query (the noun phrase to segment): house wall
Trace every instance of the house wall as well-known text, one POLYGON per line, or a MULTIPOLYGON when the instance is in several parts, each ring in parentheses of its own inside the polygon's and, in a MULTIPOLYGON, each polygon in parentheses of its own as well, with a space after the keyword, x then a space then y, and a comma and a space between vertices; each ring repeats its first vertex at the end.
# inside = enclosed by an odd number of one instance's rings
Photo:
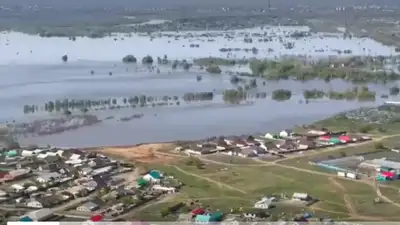
POLYGON ((26 204, 28 206, 26 207, 35 208, 43 208, 42 204, 40 202, 36 201, 31 201, 26 204))

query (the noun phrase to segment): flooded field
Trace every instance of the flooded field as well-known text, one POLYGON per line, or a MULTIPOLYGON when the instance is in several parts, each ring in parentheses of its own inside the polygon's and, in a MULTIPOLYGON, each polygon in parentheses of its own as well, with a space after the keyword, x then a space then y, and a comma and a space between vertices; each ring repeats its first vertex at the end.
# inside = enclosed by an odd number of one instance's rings
MULTIPOLYGON (((156 38, 150 42, 149 37, 125 37, 116 41, 113 37, 101 39, 78 38, 75 42, 64 38, 44 38, 16 33, 0 34, 0 75, 2 79, 0 86, 1 121, 23 121, 50 116, 39 113, 34 115, 24 115, 22 108, 24 104, 41 104, 50 100, 67 98, 86 99, 118 98, 139 95, 158 96, 171 95, 181 96, 187 92, 214 92, 214 100, 206 102, 183 103, 179 106, 171 106, 151 108, 130 108, 97 112, 93 113, 101 119, 112 116, 119 118, 138 113, 144 113, 142 118, 124 122, 113 119, 88 127, 55 135, 40 137, 20 138, 21 142, 29 144, 50 144, 68 147, 75 147, 107 145, 123 145, 140 143, 202 138, 215 135, 275 131, 324 118, 339 112, 363 106, 370 106, 380 104, 382 100, 366 103, 326 100, 312 101, 308 104, 303 103, 303 90, 316 88, 327 90, 346 90, 351 84, 336 80, 328 83, 321 81, 298 82, 292 81, 267 82, 265 86, 261 85, 256 89, 270 94, 276 89, 285 88, 294 92, 290 101, 277 102, 269 98, 263 99, 255 99, 251 104, 239 105, 226 105, 222 100, 222 91, 236 86, 231 84, 229 74, 212 75, 199 71, 184 72, 179 70, 172 72, 170 67, 157 66, 161 73, 141 71, 144 66, 132 64, 121 64, 121 58, 128 54, 133 54, 139 59, 148 54, 155 57, 167 54, 169 59, 189 59, 206 56, 227 57, 227 53, 222 53, 218 50, 228 46, 241 48, 245 45, 249 48, 255 46, 261 50, 257 57, 277 57, 284 54, 307 54, 317 56, 334 54, 330 49, 350 49, 355 54, 388 55, 393 54, 394 50, 368 39, 360 39, 320 38, 295 40, 295 46, 292 50, 283 49, 278 42, 258 43, 243 43, 242 38, 228 42, 222 38, 212 42, 185 39, 179 40, 163 38, 156 38), (186 46, 193 42, 200 43, 200 48, 190 48, 186 46), (68 63, 62 63, 60 57, 68 53, 68 63), (314 49, 327 49, 324 53, 314 51, 314 49), (272 47, 275 52, 261 51, 272 47), (203 76, 201 81, 195 80, 198 75, 203 76), (92 76, 91 70, 96 71, 92 76)), ((371 89, 379 94, 387 92, 388 86, 370 85, 371 89)), ((238 52, 233 57, 237 58, 254 56, 250 53, 238 52)))

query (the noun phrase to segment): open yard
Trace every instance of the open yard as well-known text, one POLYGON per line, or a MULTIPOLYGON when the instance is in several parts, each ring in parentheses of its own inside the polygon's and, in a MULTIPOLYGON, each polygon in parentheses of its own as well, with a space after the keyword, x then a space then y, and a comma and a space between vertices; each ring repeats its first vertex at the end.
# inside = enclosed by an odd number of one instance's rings
POLYGON ((388 203, 375 204, 374 201, 376 194, 373 187, 364 183, 341 179, 284 168, 277 165, 266 165, 262 166, 246 165, 234 165, 223 168, 218 165, 207 164, 210 168, 207 170, 187 165, 183 159, 171 165, 148 165, 154 168, 159 169, 179 179, 185 184, 179 198, 175 201, 196 200, 213 210, 220 210, 228 213, 232 208, 238 208, 242 207, 245 209, 251 208, 262 196, 273 195, 285 196, 290 199, 294 192, 306 192, 320 201, 308 207, 277 202, 277 207, 269 211, 273 214, 290 213, 298 213, 306 211, 313 212, 317 215, 326 216, 333 218, 357 218, 360 220, 375 220, 396 218, 399 209, 388 203), (211 171, 213 167, 214 172, 211 171))

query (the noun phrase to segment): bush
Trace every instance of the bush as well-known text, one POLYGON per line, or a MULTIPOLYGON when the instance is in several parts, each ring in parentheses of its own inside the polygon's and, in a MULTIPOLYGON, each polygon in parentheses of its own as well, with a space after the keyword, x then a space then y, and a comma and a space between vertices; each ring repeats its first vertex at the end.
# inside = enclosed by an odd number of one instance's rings
POLYGON ((220 66, 214 65, 210 65, 210 66, 206 68, 206 71, 209 73, 215 74, 219 74, 223 71, 218 67, 220 66))
POLYGON ((153 62, 153 58, 150 56, 149 55, 145 56, 142 60, 142 63, 145 64, 152 64, 153 62))
POLYGON ((125 55, 127 56, 123 57, 122 62, 125 63, 136 63, 137 61, 136 57, 135 57, 132 55, 125 55))
POLYGON ((392 87, 391 87, 389 91, 390 93, 390 95, 398 95, 400 91, 400 89, 396 86, 392 87))

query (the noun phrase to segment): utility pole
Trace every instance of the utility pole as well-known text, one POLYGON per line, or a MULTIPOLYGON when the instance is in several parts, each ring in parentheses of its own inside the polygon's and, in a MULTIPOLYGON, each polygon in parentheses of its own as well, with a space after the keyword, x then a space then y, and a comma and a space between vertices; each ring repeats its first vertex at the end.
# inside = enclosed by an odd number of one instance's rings
POLYGON ((268 10, 271 10, 271 0, 268 0, 268 10))

